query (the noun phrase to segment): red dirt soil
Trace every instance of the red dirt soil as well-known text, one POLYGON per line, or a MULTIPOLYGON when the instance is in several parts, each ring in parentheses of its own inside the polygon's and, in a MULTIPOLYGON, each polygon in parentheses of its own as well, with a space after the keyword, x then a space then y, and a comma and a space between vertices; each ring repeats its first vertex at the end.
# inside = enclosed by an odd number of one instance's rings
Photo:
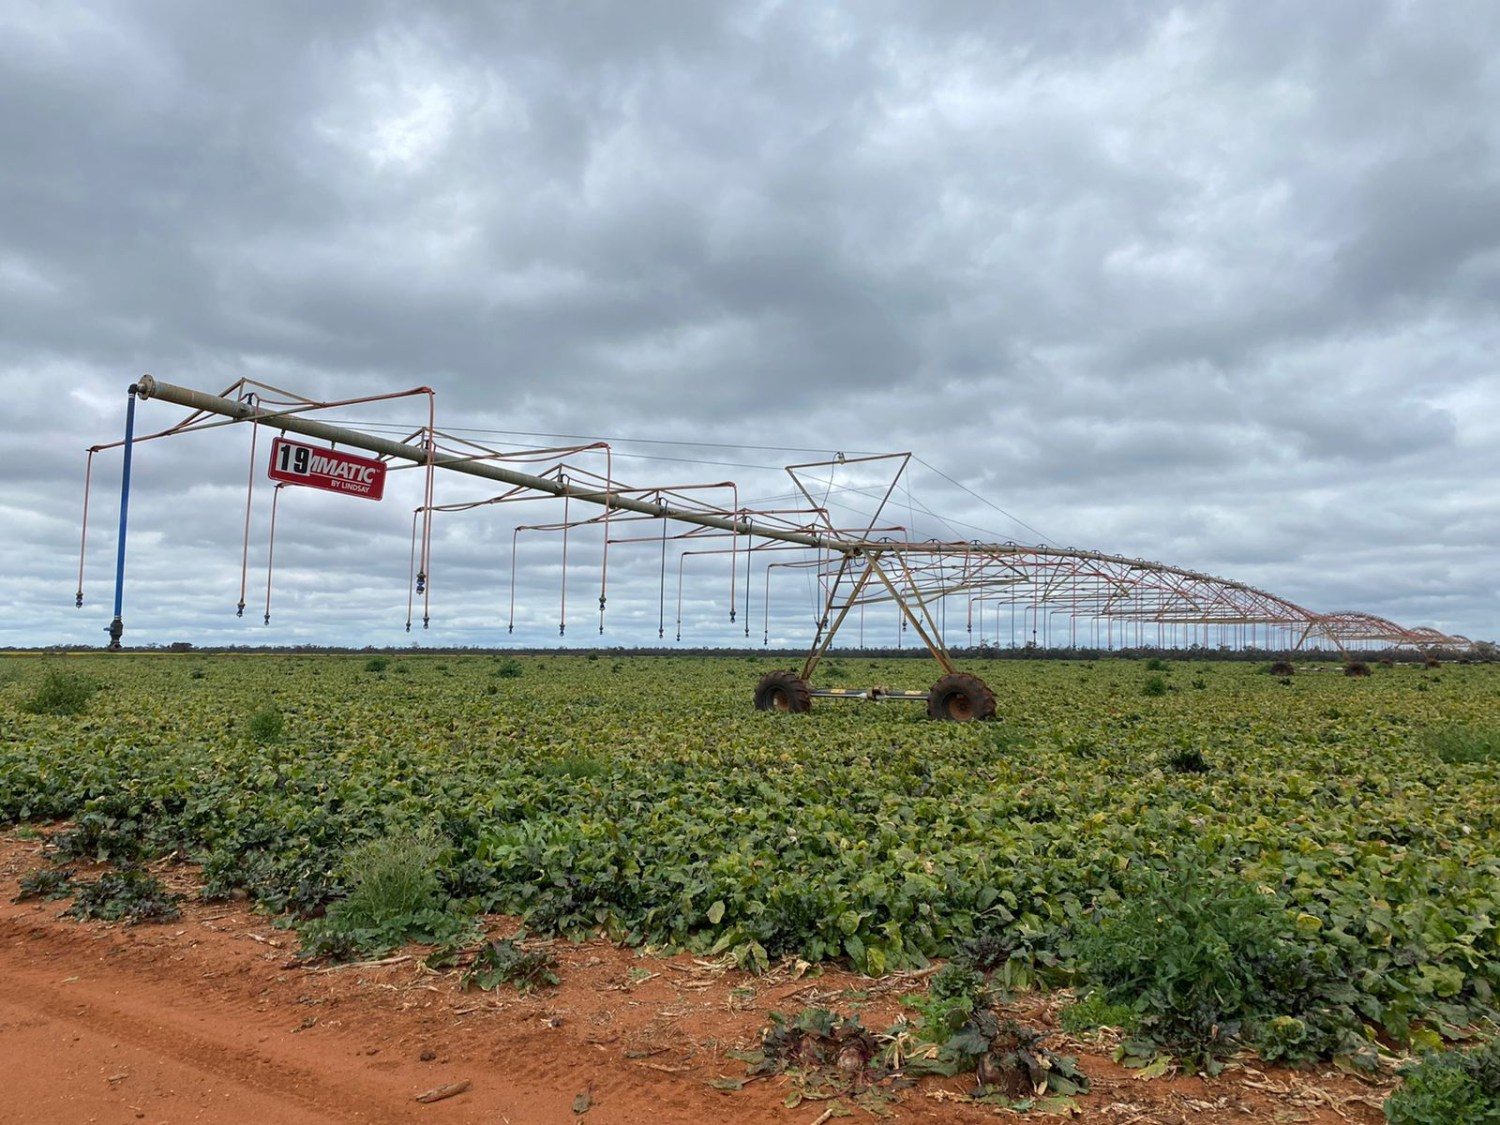
MULTIPOLYGON (((921 988, 914 974, 875 981, 833 969, 797 976, 792 967, 758 977, 687 956, 649 956, 598 941, 555 945, 562 985, 526 995, 461 990, 456 972, 432 972, 414 955, 383 964, 318 969, 295 962, 296 937, 240 903, 203 904, 193 898, 194 872, 184 865, 157 870, 186 900, 176 923, 132 927, 61 918, 67 902, 13 902, 20 874, 42 863, 42 841, 0 836, 0 1122, 188 1122, 287 1125, 316 1122, 533 1123, 811 1123, 879 1112, 896 1121, 980 1122, 1005 1111, 967 1101, 973 1078, 925 1079, 890 1102, 868 1108, 845 1099, 784 1104, 798 1083, 787 1075, 748 1082, 740 1089, 716 1089, 715 1079, 744 1080, 746 1065, 725 1053, 754 1047, 772 1009, 792 1014, 809 1004, 862 1013, 867 1027, 883 1028, 895 1020, 901 994, 921 988), (416 1100, 422 1093, 466 1081, 464 1092, 428 1104, 416 1100)), ((1143 1081, 1108 1060, 1109 1043, 1054 1037, 1049 1046, 1077 1057, 1094 1090, 1077 1098, 1071 1119, 1120 1125, 1197 1122, 1380 1122, 1383 1091, 1340 1074, 1231 1067, 1217 1080, 1181 1077, 1143 1081)), ((1035 1027, 1054 1027, 1056 999, 1029 997, 1011 1006, 1013 1016, 1035 1027)), ((493 935, 514 931, 514 920, 491 919, 493 935)))

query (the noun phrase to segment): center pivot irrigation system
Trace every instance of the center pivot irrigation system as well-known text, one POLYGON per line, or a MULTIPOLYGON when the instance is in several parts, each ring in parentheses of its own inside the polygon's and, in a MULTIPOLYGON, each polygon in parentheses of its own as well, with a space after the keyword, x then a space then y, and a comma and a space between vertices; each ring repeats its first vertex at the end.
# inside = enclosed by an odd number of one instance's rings
POLYGON ((569 532, 584 527, 603 528, 598 609, 603 634, 611 545, 652 544, 661 551, 660 636, 665 632, 668 543, 678 544, 678 640, 681 626, 682 566, 690 554, 728 556, 730 620, 742 612, 746 637, 750 632, 752 568, 764 560, 765 640, 769 639, 770 574, 777 567, 803 569, 817 578, 821 608, 802 668, 769 673, 755 686, 754 705, 762 710, 808 711, 814 698, 922 701, 932 718, 963 721, 993 717, 996 697, 980 678, 957 668, 945 641, 949 602, 961 604, 966 635, 1001 614, 1020 615, 1027 644, 1099 647, 1194 644, 1210 639, 1285 651, 1330 645, 1342 654, 1371 645, 1467 651, 1469 639, 1361 613, 1316 613, 1258 588, 1182 568, 1088 550, 1001 542, 913 539, 908 527, 881 522, 913 455, 901 453, 846 457, 786 466, 795 488, 790 508, 743 506, 735 482, 632 487, 614 477, 612 450, 606 443, 502 451, 437 429, 431 388, 340 401, 315 401, 252 380, 240 380, 216 395, 143 377, 129 388, 124 440, 88 450, 77 605, 81 607, 93 457, 104 449, 123 448, 114 609, 109 649, 121 648, 124 569, 132 451, 141 442, 245 422, 252 430, 238 614, 244 616, 251 508, 261 427, 273 430, 266 473, 274 481, 264 621, 269 622, 277 505, 282 488, 301 485, 378 501, 388 469, 415 469, 423 474, 423 503, 413 511, 407 630, 419 597, 423 627, 430 619, 433 514, 550 497, 562 501, 562 519, 513 530, 510 631, 514 629, 516 542, 522 530, 562 533, 563 583, 559 631, 565 633, 569 532), (891 604, 943 670, 927 691, 812 687, 813 674, 853 612, 891 604), (383 436, 309 416, 315 412, 406 398, 424 399, 426 422, 398 436, 383 436), (852 490, 876 503, 864 526, 838 526, 829 503, 835 473, 855 474, 865 485, 852 490), (486 499, 439 505, 433 487, 438 471, 462 474, 505 487, 486 499), (135 435, 136 401, 158 400, 190 411, 177 425, 146 435, 135 435), (800 552, 793 561, 768 561, 775 551, 800 552), (581 457, 602 464, 603 472, 578 466, 581 457), (660 524, 660 530, 639 535, 645 523, 660 524))

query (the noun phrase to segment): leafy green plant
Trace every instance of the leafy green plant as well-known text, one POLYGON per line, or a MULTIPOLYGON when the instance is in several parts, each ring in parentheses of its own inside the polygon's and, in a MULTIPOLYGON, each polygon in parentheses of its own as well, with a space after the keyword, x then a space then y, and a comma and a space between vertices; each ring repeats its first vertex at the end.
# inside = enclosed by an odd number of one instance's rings
POLYGON ((98 683, 85 675, 50 669, 44 676, 41 682, 23 701, 21 705, 24 710, 34 714, 66 716, 77 715, 83 712, 92 696, 100 689, 98 683))
POLYGON ((304 956, 343 959, 359 954, 378 956, 409 941, 448 945, 473 932, 472 919, 449 909, 439 875, 446 848, 429 833, 399 833, 366 842, 349 853, 343 868, 350 889, 347 897, 332 904, 324 916, 305 923, 301 929, 304 956))
MULTIPOLYGON (((769 729, 744 702, 744 690, 772 661, 670 656, 635 659, 524 658, 528 690, 509 693, 492 656, 398 657, 412 672, 375 692, 361 657, 214 656, 211 691, 146 659, 9 657, 11 723, 0 759, 0 825, 90 823, 76 850, 91 859, 183 853, 199 861, 214 894, 244 889, 266 910, 318 914, 347 890, 343 859, 352 842, 426 822, 452 847, 438 862, 438 910, 459 917, 478 908, 523 916, 537 935, 605 933, 629 945, 731 953, 753 968, 790 956, 851 963, 871 973, 925 966, 975 943, 992 989, 1084 984, 1075 935, 1139 888, 1136 873, 1185 848, 1206 848, 1199 865, 1239 874, 1295 920, 1287 939, 1311 962, 1315 983, 1241 1028, 1240 1041, 1295 1057, 1344 1053, 1339 1029, 1363 1022, 1388 1045, 1409 1044, 1414 1030, 1482 1026, 1494 1018, 1500 971, 1500 775, 1489 765, 1450 767, 1416 741, 1427 724, 1493 729, 1500 667, 1475 664, 1441 673, 1386 674, 1350 685, 1330 660, 1284 689, 1246 662, 1176 663, 1167 697, 1141 698, 1141 662, 1100 658, 1092 666, 1014 659, 975 668, 1013 706, 1004 725, 927 724, 913 708, 822 707, 810 722, 769 729), (18 705, 47 669, 60 666, 109 684, 109 710, 96 698, 83 722, 30 715, 18 705), (298 736, 267 754, 250 741, 227 698, 248 714, 273 699, 298 736), (1161 766, 1165 751, 1199 745, 1216 769, 1190 780, 1161 766), (564 780, 536 767, 582 755, 603 766, 598 776, 564 780), (498 684, 502 708, 475 689, 498 684)), ((843 658, 864 683, 913 684, 914 661, 843 658)))
POLYGON ((81 860, 98 863, 130 864, 140 860, 145 849, 138 813, 124 802, 113 798, 98 798, 87 803, 70 827, 52 836, 48 845, 49 851, 59 861, 81 860))
POLYGON ((1146 671, 1155 672, 1166 672, 1170 671, 1170 666, 1168 662, 1160 658, 1152 658, 1147 660, 1144 666, 1146 671))
POLYGON ((1403 1082, 1385 1103, 1384 1111, 1390 1125, 1495 1125, 1500 1122, 1500 1044, 1493 1040, 1471 1050, 1431 1053, 1401 1068, 1403 1082))
POLYGON ((21 876, 19 882, 19 892, 12 901, 19 902, 34 899, 54 900, 69 897, 73 892, 70 882, 73 873, 69 870, 50 867, 43 867, 30 870, 21 876))
POLYGON ((1129 1006, 1142 1041, 1178 1056, 1188 1065, 1216 1074, 1222 1057, 1241 1045, 1257 1046, 1268 1059, 1315 1057, 1347 1046, 1347 1038, 1359 1034, 1353 1012, 1329 1004, 1327 992, 1343 992, 1336 975, 1318 964, 1297 941, 1295 925, 1281 902, 1233 876, 1208 873, 1201 861, 1186 856, 1164 872, 1148 872, 1115 909, 1104 913, 1077 935, 1077 948, 1087 978, 1096 986, 1101 1003, 1129 1006))
POLYGON ((1147 677, 1142 686, 1142 694, 1151 697, 1160 697, 1168 694, 1169 688, 1166 678, 1160 674, 1154 674, 1147 677))
POLYGON ((1004 934, 986 929, 958 943, 954 953, 954 963, 986 973, 995 970, 1007 962, 1016 948, 1016 942, 1004 934))
POLYGON ((266 746, 280 741, 283 736, 285 724, 284 719, 280 711, 273 708, 263 708, 251 716, 247 724, 247 730, 251 741, 260 746, 266 746))
POLYGON ((523 675, 523 666, 519 661, 513 658, 508 658, 497 664, 493 671, 494 676, 500 678, 517 678, 523 675))
POLYGON ((949 962, 931 977, 927 993, 910 995, 903 998, 903 1002, 918 1013, 917 1034, 925 1042, 943 1043, 958 1032, 974 1013, 984 1006, 985 979, 981 973, 960 963, 949 962))
POLYGON ((493 990, 505 983, 511 984, 519 991, 524 993, 538 987, 559 984, 556 959, 546 950, 525 951, 510 938, 488 942, 480 948, 470 968, 462 975, 461 982, 463 988, 475 987, 485 990, 493 990))
POLYGON ((200 894, 206 900, 223 900, 240 889, 270 911, 291 913, 296 919, 306 920, 322 916, 328 903, 341 894, 342 888, 332 870, 337 862, 332 856, 302 853, 276 854, 263 849, 227 848, 211 852, 204 860, 201 870, 203 884, 200 894))
POLYGON ((382 656, 377 656, 369 658, 365 663, 364 666, 365 671, 376 673, 381 673, 386 671, 390 664, 389 658, 382 656))
POLYGON ((95 919, 136 924, 170 921, 180 916, 179 896, 169 893, 159 879, 140 869, 130 868, 102 873, 97 881, 75 883, 74 901, 65 914, 80 920, 95 919))

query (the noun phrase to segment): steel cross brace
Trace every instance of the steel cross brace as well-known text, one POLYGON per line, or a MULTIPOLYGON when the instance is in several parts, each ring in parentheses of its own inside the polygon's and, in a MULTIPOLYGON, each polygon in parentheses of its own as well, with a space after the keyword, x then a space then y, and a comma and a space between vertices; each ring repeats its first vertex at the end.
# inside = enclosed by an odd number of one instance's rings
POLYGON ((924 600, 919 593, 900 551, 893 551, 901 565, 909 590, 900 589, 879 563, 884 551, 847 551, 830 588, 818 634, 800 674, 801 680, 810 680, 815 669, 830 647, 835 636, 873 577, 884 585, 899 610, 945 673, 951 674, 957 670, 941 638, 941 633, 924 600), (838 589, 850 565, 857 557, 865 564, 848 595, 839 604, 838 589), (822 622, 827 620, 837 604, 837 612, 824 632, 822 622))

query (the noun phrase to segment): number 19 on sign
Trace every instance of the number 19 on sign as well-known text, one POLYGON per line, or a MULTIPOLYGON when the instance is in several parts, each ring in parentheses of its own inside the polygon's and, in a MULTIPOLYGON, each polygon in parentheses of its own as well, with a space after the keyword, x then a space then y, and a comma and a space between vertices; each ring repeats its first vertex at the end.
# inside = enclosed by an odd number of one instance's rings
POLYGON ((374 500, 382 499, 387 464, 379 460, 362 457, 329 448, 314 446, 284 438, 273 440, 268 476, 272 479, 286 483, 308 486, 374 500))

